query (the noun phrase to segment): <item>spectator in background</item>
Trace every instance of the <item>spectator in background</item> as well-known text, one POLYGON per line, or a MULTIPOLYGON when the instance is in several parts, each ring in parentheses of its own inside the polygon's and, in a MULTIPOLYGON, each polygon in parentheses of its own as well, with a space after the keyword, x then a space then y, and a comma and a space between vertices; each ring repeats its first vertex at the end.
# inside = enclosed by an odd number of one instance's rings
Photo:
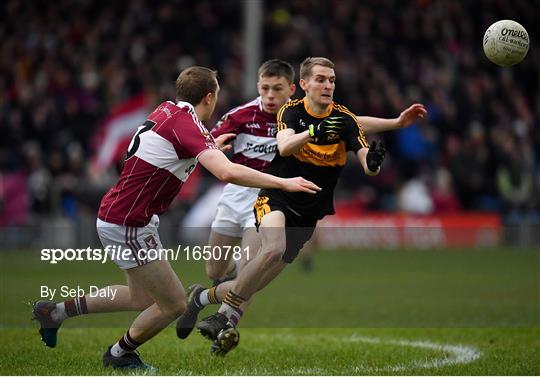
POLYGON ((453 213, 457 212, 461 209, 459 201, 453 189, 452 178, 448 170, 444 168, 439 168, 436 172, 433 187, 431 191, 431 195, 434 207, 434 212, 439 214, 444 213, 453 213))
POLYGON ((511 139, 507 139, 507 141, 504 145, 508 148, 507 159, 500 164, 497 170, 496 178, 497 188, 502 200, 503 207, 502 208, 508 224, 515 225, 520 223, 529 212, 534 204, 533 185, 533 167, 530 160, 532 153, 527 143, 522 143, 519 151, 515 142, 511 139))
POLYGON ((32 212, 38 214, 50 213, 52 204, 51 190, 52 188, 52 176, 49 169, 45 165, 41 151, 36 143, 30 142, 25 145, 25 152, 28 169, 28 188, 30 196, 30 204, 32 212))
MULTIPOLYGON (((499 205, 493 178, 499 162, 489 138, 496 126, 509 127, 514 123, 521 122, 524 134, 531 137, 540 118, 539 82, 531 79, 540 63, 539 49, 532 45, 528 57, 521 63, 510 69, 501 69, 487 61, 479 45, 485 29, 497 19, 514 18, 532 29, 540 20, 533 1, 510 3, 487 1, 454 2, 449 0, 390 2, 357 2, 350 0, 320 2, 314 1, 276 0, 267 4, 266 30, 270 31, 265 43, 267 54, 294 62, 298 60, 298 55, 326 55, 334 57, 338 67, 345 72, 347 85, 339 85, 335 98, 345 98, 356 110, 384 117, 399 109, 403 102, 426 102, 430 118, 423 130, 411 128, 400 134, 384 135, 396 172, 413 170, 418 161, 430 161, 427 173, 431 182, 440 166, 450 171, 461 207, 466 210, 497 210, 499 205), (324 43, 311 43, 316 38, 324 43)), ((355 185, 348 188, 355 191, 355 185)))
POLYGON ((492 184, 491 178, 493 175, 489 173, 490 167, 490 153, 487 147, 483 127, 480 123, 477 122, 469 128, 469 132, 465 140, 460 146, 457 152, 452 158, 450 162, 450 170, 456 182, 457 190, 460 201, 465 208, 497 209, 497 204, 493 202, 490 195, 492 184))
POLYGON ((428 178, 426 174, 426 169, 424 168, 417 171, 411 171, 409 176, 397 193, 397 210, 413 214, 427 215, 432 213, 434 209, 434 204, 430 194, 429 188, 427 182, 428 178))

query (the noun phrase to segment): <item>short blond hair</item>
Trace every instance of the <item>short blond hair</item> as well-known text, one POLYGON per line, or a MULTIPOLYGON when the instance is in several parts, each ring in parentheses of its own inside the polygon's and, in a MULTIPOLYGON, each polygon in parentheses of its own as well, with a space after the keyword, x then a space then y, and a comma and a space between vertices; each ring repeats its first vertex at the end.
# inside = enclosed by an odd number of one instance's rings
POLYGON ((326 58, 322 57, 308 57, 301 63, 300 68, 300 78, 305 80, 309 78, 312 74, 312 70, 314 66, 318 65, 329 68, 334 69, 334 63, 330 60, 326 58))

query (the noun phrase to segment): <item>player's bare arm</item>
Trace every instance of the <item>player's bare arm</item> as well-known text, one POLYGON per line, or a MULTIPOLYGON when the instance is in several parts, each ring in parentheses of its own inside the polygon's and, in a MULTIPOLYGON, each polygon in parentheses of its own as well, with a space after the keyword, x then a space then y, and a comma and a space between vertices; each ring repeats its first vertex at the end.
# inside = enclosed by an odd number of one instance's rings
POLYGON ((408 127, 419 120, 427 118, 427 111, 423 104, 414 104, 409 107, 400 113, 399 117, 390 119, 364 116, 357 116, 358 121, 362 124, 365 133, 376 133, 386 131, 390 131, 408 127))
POLYGON ((278 147, 280 155, 285 157, 293 154, 299 151, 305 144, 311 140, 308 130, 302 132, 297 134, 295 132, 293 129, 285 129, 278 132, 276 136, 278 147))
POLYGON ((250 187, 269 188, 273 188, 293 192, 299 191, 314 194, 322 189, 310 181, 300 177, 290 178, 286 179, 263 173, 239 164, 233 163, 220 151, 208 149, 199 156, 199 162, 216 177, 221 180, 227 182, 250 187))

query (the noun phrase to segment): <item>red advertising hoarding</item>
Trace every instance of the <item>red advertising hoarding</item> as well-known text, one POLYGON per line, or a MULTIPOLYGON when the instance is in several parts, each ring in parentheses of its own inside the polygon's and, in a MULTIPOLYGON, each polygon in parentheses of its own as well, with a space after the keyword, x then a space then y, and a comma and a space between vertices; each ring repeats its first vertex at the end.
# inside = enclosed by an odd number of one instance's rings
POLYGON ((371 212, 359 214, 346 211, 339 211, 336 215, 328 216, 317 224, 323 229, 316 232, 317 244, 321 247, 329 248, 366 247, 390 248, 401 247, 417 247, 415 248, 474 246, 494 246, 499 244, 501 236, 501 220, 499 214, 489 213, 467 213, 432 215, 422 215, 375 213, 371 212))

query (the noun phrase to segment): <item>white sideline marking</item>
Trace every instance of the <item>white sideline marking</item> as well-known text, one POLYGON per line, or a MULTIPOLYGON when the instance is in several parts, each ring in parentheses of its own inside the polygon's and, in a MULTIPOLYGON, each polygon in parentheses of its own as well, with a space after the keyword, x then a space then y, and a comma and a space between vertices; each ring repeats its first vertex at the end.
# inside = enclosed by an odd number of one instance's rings
POLYGON ((363 371, 376 372, 385 371, 398 372, 410 369, 417 368, 422 369, 437 368, 459 364, 465 364, 473 362, 481 357, 482 353, 475 348, 470 346, 443 344, 435 343, 428 341, 416 341, 384 339, 373 337, 369 337, 353 335, 345 340, 351 342, 360 342, 374 344, 385 344, 426 349, 444 352, 450 355, 442 358, 438 358, 428 361, 421 361, 417 360, 407 364, 390 365, 385 367, 378 368, 362 367, 353 368, 358 372, 363 371))
MULTIPOLYGON (((360 365, 351 367, 352 373, 360 373, 400 372, 412 369, 426 369, 470 363, 480 358, 483 354, 474 347, 469 346, 434 343, 430 341, 417 341, 390 339, 385 339, 377 337, 371 337, 354 335, 341 339, 345 342, 353 343, 357 342, 373 344, 383 344, 419 348, 443 352, 449 356, 428 360, 415 360, 406 364, 389 365, 382 367, 376 368, 360 365)), ((326 373, 323 368, 295 368, 289 371, 291 375, 296 374, 321 375, 326 373)), ((281 340, 292 340, 298 337, 292 334, 278 335, 280 334, 257 334, 256 337, 263 338, 278 338, 281 340)), ((302 336, 302 339, 317 337, 318 336, 302 336)))

